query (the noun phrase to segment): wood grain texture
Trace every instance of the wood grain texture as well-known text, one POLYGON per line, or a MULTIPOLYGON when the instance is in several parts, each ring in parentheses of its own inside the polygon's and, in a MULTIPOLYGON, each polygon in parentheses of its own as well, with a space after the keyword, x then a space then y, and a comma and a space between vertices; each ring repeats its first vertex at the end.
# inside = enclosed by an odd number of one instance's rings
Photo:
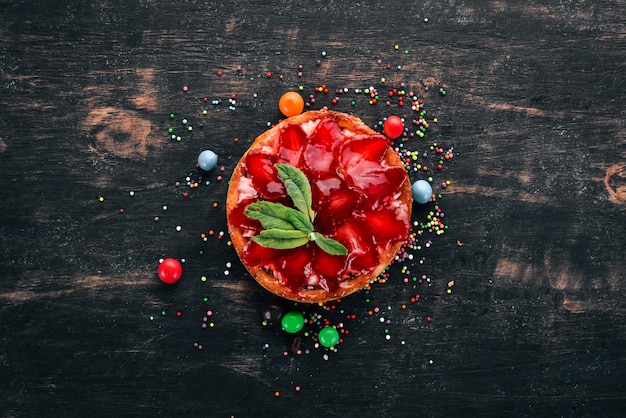
MULTIPOLYGON (((0 416, 478 416, 620 417, 626 405, 626 310, 625 306, 626 238, 626 77, 625 1, 363 1, 358 3, 284 0, 268 6, 264 1, 10 1, 0 2, 0 416), (199 234, 226 229, 223 206, 228 182, 209 172, 210 185, 191 190, 174 185, 199 176, 194 162, 201 149, 213 148, 229 175, 246 146, 279 116, 275 105, 282 92, 302 84, 309 91, 325 82, 333 88, 381 86, 381 76, 389 87, 403 82, 420 93, 430 114, 439 118, 424 141, 454 146, 456 157, 445 173, 452 181, 442 200, 450 230, 422 252, 425 262, 411 269, 432 278, 431 284, 403 285, 399 276, 341 302, 342 313, 330 312, 334 321, 354 312, 358 319, 345 322, 351 333, 326 362, 310 342, 311 355, 283 355, 294 339, 260 323, 260 310, 270 298, 248 277, 230 247, 213 236, 204 243, 199 234), (155 277, 159 257, 186 258, 184 280, 174 287, 163 287, 155 277), (170 112, 193 121, 194 129, 178 142, 167 138, 170 112), (209 308, 214 327, 201 328, 209 308), (392 310, 369 317, 373 305, 392 310), (238 94, 235 112, 228 109, 230 95, 238 94), (423 296, 417 305, 407 302, 416 292, 423 296), (329 54, 318 67, 321 50, 329 54), (304 77, 295 75, 301 63, 304 77)), ((382 105, 369 106, 360 96, 355 107, 341 100, 336 110, 353 111, 371 125, 387 112, 382 105)))

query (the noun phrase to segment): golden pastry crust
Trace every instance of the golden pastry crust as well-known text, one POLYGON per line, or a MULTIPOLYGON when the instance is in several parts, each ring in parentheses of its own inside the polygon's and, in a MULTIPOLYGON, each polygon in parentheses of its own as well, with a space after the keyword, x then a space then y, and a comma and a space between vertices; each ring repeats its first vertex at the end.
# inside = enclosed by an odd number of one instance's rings
MULTIPOLYGON (((287 124, 304 124, 310 121, 331 117, 335 119, 341 129, 347 129, 358 134, 378 135, 375 131, 367 126, 357 117, 343 113, 325 110, 318 111, 308 111, 299 115, 288 118, 258 136, 250 147, 244 154, 235 168, 230 181, 226 203, 226 209, 228 228, 233 246, 242 262, 254 279, 268 291, 283 298, 299 302, 312 303, 322 302, 339 299, 359 290, 376 279, 388 266, 403 245, 403 240, 389 244, 379 252, 378 263, 368 274, 361 274, 342 280, 335 290, 311 287, 302 288, 295 293, 279 282, 270 271, 260 266, 247 265, 244 261, 243 253, 245 245, 251 239, 245 236, 241 228, 234 225, 231 221, 230 215, 240 200, 240 192, 238 186, 247 173, 243 164, 249 152, 267 147, 272 148, 279 139, 281 128, 287 124)), ((411 184, 407 176, 401 187, 396 204, 404 206, 404 211, 410 223, 412 203, 411 184)), ((384 155, 384 164, 389 166, 405 167, 396 153, 389 147, 384 155)))

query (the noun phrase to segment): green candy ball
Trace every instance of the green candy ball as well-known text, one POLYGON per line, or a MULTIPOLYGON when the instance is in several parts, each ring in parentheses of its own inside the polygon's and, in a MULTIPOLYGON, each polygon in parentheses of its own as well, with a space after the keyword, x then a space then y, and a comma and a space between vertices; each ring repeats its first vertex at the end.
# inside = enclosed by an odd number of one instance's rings
POLYGON ((303 315, 299 312, 294 311, 290 311, 283 316, 281 323, 282 328, 285 332, 292 333, 296 333, 302 330, 304 326, 304 319, 303 315))
POLYGON ((335 327, 326 327, 319 331, 318 337, 320 344, 325 347, 331 347, 335 345, 339 342, 339 333, 335 327))

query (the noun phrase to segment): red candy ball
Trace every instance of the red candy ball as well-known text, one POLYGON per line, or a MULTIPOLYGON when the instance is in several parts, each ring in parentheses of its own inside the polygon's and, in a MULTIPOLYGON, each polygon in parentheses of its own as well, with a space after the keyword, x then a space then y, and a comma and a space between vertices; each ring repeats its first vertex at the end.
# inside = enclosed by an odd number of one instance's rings
POLYGON ((171 258, 165 258, 160 264, 158 268, 158 274, 161 281, 167 284, 172 284, 177 282, 181 278, 182 274, 182 266, 180 262, 175 259, 171 258))
POLYGON ((383 128, 385 135, 391 139, 395 139, 399 137, 403 134, 404 130, 404 125, 400 117, 392 115, 386 119, 384 123, 383 128))

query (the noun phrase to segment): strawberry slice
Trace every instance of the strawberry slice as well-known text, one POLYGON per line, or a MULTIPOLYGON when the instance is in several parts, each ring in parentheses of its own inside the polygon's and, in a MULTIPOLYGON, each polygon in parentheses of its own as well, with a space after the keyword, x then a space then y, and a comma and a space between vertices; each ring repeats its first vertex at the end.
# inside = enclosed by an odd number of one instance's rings
POLYGON ((363 192, 371 206, 375 206, 381 199, 394 193, 406 178, 406 173, 402 167, 382 167, 381 162, 389 148, 387 138, 378 135, 351 140, 344 145, 341 154, 341 163, 344 168, 348 182, 363 192))
POLYGON ((302 149, 306 141, 306 134, 302 129, 300 125, 288 124, 281 130, 280 137, 280 146, 289 150, 296 151, 302 149))
POLYGON ((282 130, 280 134, 280 145, 278 153, 278 162, 290 164, 295 166, 299 165, 301 156, 307 141, 306 134, 299 125, 291 124, 287 124, 282 130))
POLYGON ((340 224, 353 213, 354 209, 358 206, 362 198, 362 194, 342 183, 342 187, 332 192, 328 198, 328 204, 334 220, 336 224, 340 224))
POLYGON ((247 156, 244 165, 248 176, 252 181, 253 186, 264 199, 269 200, 277 200, 285 195, 286 191, 282 182, 274 165, 274 159, 269 155, 259 152, 250 152, 247 156))
POLYGON ((344 222, 346 218, 350 216, 364 198, 358 190, 351 188, 339 178, 335 176, 329 176, 312 182, 314 209, 317 214, 315 224, 321 233, 328 235, 334 234, 335 230, 335 225, 339 225, 344 222))
POLYGON ((371 271, 378 263, 379 258, 377 249, 372 236, 372 232, 365 217, 361 215, 356 215, 347 219, 345 223, 338 228, 336 239, 341 243, 348 248, 347 266, 349 271, 355 273, 363 273, 371 271))
POLYGON ((275 249, 264 247, 258 244, 254 240, 249 240, 245 245, 243 249, 243 261, 251 266, 264 266, 270 268, 272 267, 270 261, 279 259, 283 250, 275 249))
POLYGON ((327 198, 334 192, 340 189, 342 185, 342 181, 339 177, 330 175, 325 177, 317 179, 312 182, 312 188, 313 196, 314 200, 319 199, 327 198))
POLYGON ((382 168, 367 172, 362 172, 356 176, 350 176, 356 187, 360 188, 365 196, 367 196, 367 200, 370 207, 375 207, 383 199, 400 190, 402 185, 408 178, 405 170, 402 167, 395 166, 382 168))
POLYGON ((338 124, 334 118, 329 117, 320 121, 313 133, 311 135, 310 141, 313 143, 323 145, 331 150, 340 145, 341 145, 344 139, 342 131, 338 124))
POLYGON ((234 226, 244 229, 243 235, 245 236, 257 235, 255 232, 262 231, 261 223, 248 217, 244 213, 245 208, 250 204, 258 200, 254 198, 250 198, 252 199, 247 199, 237 204, 229 214, 228 217, 229 222, 234 226))
POLYGON ((280 283, 295 293, 304 286, 305 286, 309 277, 312 273, 313 248, 311 244, 293 249, 274 249, 261 246, 251 239, 245 245, 243 249, 243 261, 251 266, 259 266, 264 267, 272 271, 274 275, 280 283))
POLYGON ((333 153, 323 145, 309 143, 306 147, 303 154, 305 164, 306 164, 310 173, 315 176, 319 176, 330 171, 333 160, 333 153))
POLYGON ((395 242, 406 239, 410 230, 410 223, 400 211, 388 205, 379 207, 375 211, 367 212, 364 214, 367 219, 372 231, 374 242, 378 244, 385 245, 390 242, 395 242))
POLYGON ((275 275, 282 284, 289 288, 292 292, 296 292, 306 285, 309 277, 312 273, 313 248, 313 244, 310 243, 295 249, 285 250, 281 250, 280 256, 273 259, 273 268, 275 275))
POLYGON ((326 279, 326 283, 332 288, 332 286, 338 284, 339 279, 342 277, 346 269, 347 256, 333 255, 329 254, 319 248, 315 248, 313 264, 313 271, 322 277, 326 279))
POLYGON ((336 121, 332 118, 326 118, 321 121, 310 136, 308 144, 305 147, 303 155, 305 163, 311 173, 317 176, 330 172, 333 168, 335 158, 334 151, 341 143, 343 136, 340 128, 336 121))
POLYGON ((389 146, 389 142, 387 138, 381 135, 359 135, 344 142, 341 152, 340 163, 347 171, 364 160, 377 163, 376 165, 369 164, 368 166, 378 166, 389 146))

